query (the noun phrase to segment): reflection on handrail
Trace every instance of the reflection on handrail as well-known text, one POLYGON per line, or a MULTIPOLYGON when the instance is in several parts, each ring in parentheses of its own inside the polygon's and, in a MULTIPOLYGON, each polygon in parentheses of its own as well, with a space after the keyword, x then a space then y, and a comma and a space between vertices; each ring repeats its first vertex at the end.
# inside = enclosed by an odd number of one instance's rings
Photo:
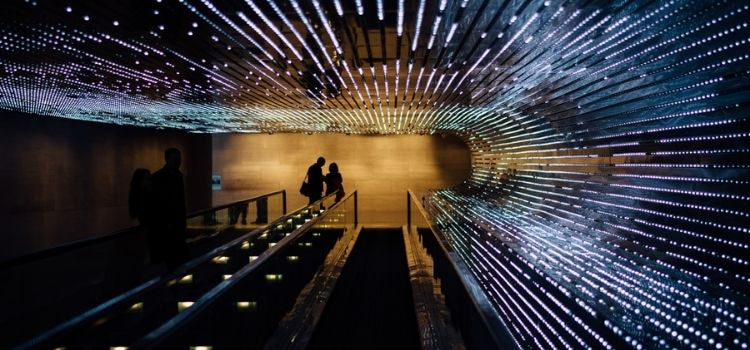
MULTIPOLYGON (((104 316, 108 312, 121 308, 125 305, 130 305, 134 300, 155 289, 169 284, 173 280, 183 276, 189 271, 204 263, 208 262, 232 248, 240 245, 245 241, 260 235, 270 228, 283 223, 299 213, 316 207, 330 198, 334 198, 335 192, 324 197, 320 200, 310 205, 303 206, 288 214, 280 217, 264 226, 258 228, 185 263, 174 270, 166 274, 147 281, 51 329, 16 347, 18 350, 40 346, 51 340, 59 337, 79 326, 104 316)), ((310 220, 295 231, 306 228, 318 220, 310 220)), ((281 242, 275 246, 269 249, 276 250, 281 246, 281 242)), ((335 208, 339 203, 343 203, 348 197, 331 207, 335 208)), ((234 278, 230 278, 219 284, 221 285, 234 278)), ((351 195, 357 196, 355 191, 351 195)), ((318 218, 325 216, 321 214, 318 218)))
MULTIPOLYGON (((442 234, 434 225, 427 212, 413 191, 407 189, 407 230, 412 230, 412 205, 416 208, 438 245, 443 255, 449 263, 451 271, 456 277, 464 295, 470 302, 472 310, 455 310, 471 314, 464 317, 477 319, 482 326, 473 325, 470 330, 465 328, 467 322, 461 323, 464 341, 480 348, 519 348, 518 344, 513 341, 506 327, 495 312, 467 269, 452 250, 442 234)), ((444 281, 444 285, 448 282, 444 281)))
MULTIPOLYGON (((8 259, 0 262, 0 269, 8 268, 43 259, 93 245, 110 241, 114 239, 120 238, 143 231, 141 226, 134 226, 125 229, 114 231, 116 232, 89 238, 82 239, 25 255, 8 259)), ((275 195, 282 194, 283 207, 282 212, 286 215, 286 190, 279 190, 254 197, 211 208, 198 210, 187 214, 186 219, 190 219, 196 217, 212 212, 255 201, 263 198, 267 198, 275 195)))
MULTIPOLYGON (((320 214, 294 230, 272 247, 269 248, 251 262, 246 265, 227 279, 223 281, 204 294, 189 308, 179 313, 170 320, 138 341, 133 347, 140 349, 151 349, 158 348, 165 342, 169 336, 173 335, 198 317, 200 313, 208 308, 218 300, 220 296, 228 292, 231 288, 260 267, 267 261, 287 246, 295 241, 303 234, 328 214, 353 197, 356 203, 358 191, 354 190, 320 214)), ((336 194, 334 192, 306 207, 315 208, 322 204, 325 200, 336 194)))

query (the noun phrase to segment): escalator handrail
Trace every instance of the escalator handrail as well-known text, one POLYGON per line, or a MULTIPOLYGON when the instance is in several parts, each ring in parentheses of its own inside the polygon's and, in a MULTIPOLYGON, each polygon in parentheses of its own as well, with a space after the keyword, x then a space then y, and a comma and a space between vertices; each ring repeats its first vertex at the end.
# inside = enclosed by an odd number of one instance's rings
MULTIPOLYGON (((125 229, 118 230, 112 233, 97 236, 78 240, 28 254, 0 261, 0 270, 9 268, 41 260, 73 251, 79 249, 88 247, 96 244, 103 243, 119 238, 134 234, 142 231, 142 226, 133 226, 125 229)), ((254 197, 211 208, 198 210, 190 213, 186 215, 186 220, 203 215, 210 212, 228 208, 239 204, 251 202, 279 194, 283 194, 286 198, 286 190, 279 190, 267 193, 254 197)), ((287 204, 284 203, 284 209, 287 204)))
POLYGON ((78 326, 83 323, 91 321, 102 316, 109 311, 127 304, 146 293, 184 275, 192 269, 206 262, 246 240, 250 239, 283 222, 306 209, 318 205, 324 200, 336 194, 335 192, 326 196, 312 204, 303 206, 271 222, 237 238, 185 263, 174 270, 161 276, 155 277, 82 313, 15 347, 12 349, 25 349, 37 347, 47 341, 53 339, 78 326))
MULTIPOLYGON (((355 189, 321 214, 300 226, 249 263, 236 272, 229 278, 223 281, 204 294, 188 308, 179 313, 156 329, 145 336, 133 345, 133 349, 158 349, 166 339, 197 318, 202 311, 207 309, 223 295, 228 292, 230 288, 262 266, 264 262, 271 258, 284 248, 295 241, 329 213, 353 196, 357 200, 357 190, 355 189)), ((335 192, 306 207, 315 207, 325 199, 336 193, 335 192)))
MULTIPOLYGON (((469 298, 475 310, 477 310, 482 322, 491 336, 495 344, 495 348, 502 348, 509 347, 516 342, 509 341, 512 337, 504 324, 500 323, 502 335, 496 333, 498 327, 492 327, 489 318, 485 313, 473 296, 469 286, 461 269, 453 257, 452 250, 445 243, 442 235, 438 229, 434 227, 433 223, 430 219, 430 217, 414 192, 408 188, 407 193, 413 203, 426 222, 432 234, 441 250, 443 255, 447 257, 451 267, 457 275, 461 286, 469 298)), ((411 230, 411 226, 406 229, 411 230)), ((501 322, 499 318, 496 321, 501 322)), ((408 213, 409 217, 412 214, 408 213)))

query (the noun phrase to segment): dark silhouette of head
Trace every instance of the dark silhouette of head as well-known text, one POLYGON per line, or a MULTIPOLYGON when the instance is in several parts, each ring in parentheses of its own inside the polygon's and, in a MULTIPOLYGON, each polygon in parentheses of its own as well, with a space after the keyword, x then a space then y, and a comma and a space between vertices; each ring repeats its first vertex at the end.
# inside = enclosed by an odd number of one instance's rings
POLYGON ((175 169, 179 169, 181 162, 181 153, 179 149, 175 148, 166 149, 164 154, 166 166, 175 169))
POLYGON ((337 163, 334 162, 329 165, 329 172, 332 173, 338 173, 339 171, 339 169, 337 163))
POLYGON ((317 160, 316 164, 321 167, 325 164, 326 161, 324 157, 319 157, 317 160))
POLYGON ((151 174, 149 170, 143 168, 139 168, 134 171, 132 176, 130 185, 131 189, 135 188, 146 187, 150 184, 150 176, 151 174))

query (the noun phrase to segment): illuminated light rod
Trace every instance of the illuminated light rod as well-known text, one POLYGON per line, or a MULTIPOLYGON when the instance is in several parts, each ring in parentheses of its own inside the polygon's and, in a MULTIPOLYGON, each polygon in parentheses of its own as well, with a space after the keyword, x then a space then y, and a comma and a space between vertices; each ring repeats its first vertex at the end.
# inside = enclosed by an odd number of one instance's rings
POLYGON ((339 16, 343 16, 344 15, 342 6, 341 5, 340 0, 334 0, 334 3, 336 11, 339 16))
POLYGON ((325 73, 325 69, 321 63, 318 59, 317 56, 307 44, 295 27, 284 14, 278 6, 273 0, 267 0, 268 3, 272 8, 277 15, 287 27, 294 35, 300 44, 304 47, 308 54, 310 58, 312 58, 318 68, 319 71, 326 76, 327 80, 333 84, 333 80, 325 73))
POLYGON ((259 28, 257 26, 254 22, 245 16, 243 12, 237 11, 237 15, 255 31, 262 38, 281 56, 286 59, 286 54, 259 28))
POLYGON ((404 0, 398 0, 397 17, 397 37, 401 37, 403 33, 404 13, 404 0))
POLYGON ((414 33, 414 37, 412 42, 411 51, 416 51, 417 46, 420 33, 424 14, 425 6, 425 0, 420 0, 418 9, 417 14, 414 33))
POLYGON ((210 1, 206 0, 201 0, 202 3, 223 20, 229 25, 243 37, 249 41, 270 60, 274 59, 271 54, 267 51, 245 32, 235 23, 218 10, 210 1))
POLYGON ((293 46, 289 40, 278 28, 261 10, 255 3, 253 0, 245 0, 246 2, 253 10, 264 22, 264 24, 270 28, 284 43, 287 47, 295 56, 298 60, 302 61, 303 59, 301 55, 298 50, 293 46))
MULTIPOLYGON (((324 58, 326 59, 328 63, 331 67, 335 67, 335 65, 329 54, 328 54, 324 45, 321 41, 316 32, 303 12, 301 8, 298 3, 294 0, 289 0, 301 20, 310 33, 317 44, 324 54, 324 58)), ((337 70, 332 70, 344 88, 348 90, 348 86, 347 85, 337 70)), ((273 3, 273 0, 269 0, 269 2, 273 3)), ((324 23, 327 23, 327 20, 324 20, 324 23)), ((340 46, 336 43, 336 47, 340 46)), ((319 13, 320 16, 323 13, 319 13)))

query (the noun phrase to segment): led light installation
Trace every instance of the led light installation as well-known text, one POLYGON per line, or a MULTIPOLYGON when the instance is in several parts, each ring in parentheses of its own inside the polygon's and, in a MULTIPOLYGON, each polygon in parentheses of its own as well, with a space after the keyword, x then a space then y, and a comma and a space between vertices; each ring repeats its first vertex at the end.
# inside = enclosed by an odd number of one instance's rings
POLYGON ((465 64, 481 74, 464 76, 470 83, 465 91, 492 116, 467 119, 464 115, 438 120, 438 128, 460 128, 473 151, 473 173, 469 181, 456 189, 436 191, 427 198, 428 206, 458 257, 467 265, 519 347, 542 348, 655 348, 744 349, 750 344, 750 196, 748 99, 750 95, 748 2, 723 2, 705 3, 673 1, 649 4, 622 4, 621 8, 557 6, 549 1, 530 11, 510 11, 507 27, 496 38, 508 38, 497 52, 479 57, 502 65, 481 67, 469 61, 465 64))
POLYGON ((0 108, 47 116, 200 132, 333 132, 371 134, 410 133, 449 133, 461 136, 473 151, 473 173, 465 184, 450 190, 435 191, 425 198, 429 209, 457 256, 469 269, 517 345, 526 348, 747 348, 750 343, 750 63, 750 2, 722 0, 619 1, 371 0, 194 0, 118 2, 12 0, 2 6, 0 30, 0 108))

